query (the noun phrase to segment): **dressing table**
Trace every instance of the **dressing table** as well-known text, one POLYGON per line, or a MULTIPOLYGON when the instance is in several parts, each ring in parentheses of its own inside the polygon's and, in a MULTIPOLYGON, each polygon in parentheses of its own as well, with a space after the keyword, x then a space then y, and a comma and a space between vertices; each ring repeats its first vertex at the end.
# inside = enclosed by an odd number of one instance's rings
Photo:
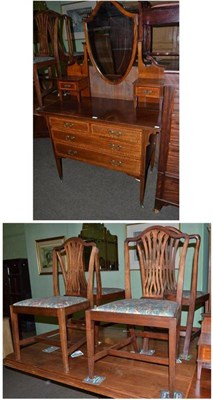
MULTIPOLYGON (((43 108, 42 113, 45 117, 52 142, 58 173, 61 180, 63 175, 62 166, 62 158, 68 158, 75 159, 87 163, 126 173, 140 181, 140 202, 143 206, 146 179, 149 166, 153 167, 155 150, 156 136, 160 131, 161 121, 161 100, 163 96, 163 69, 154 65, 147 69, 151 75, 146 76, 145 85, 149 86, 149 78, 157 84, 157 95, 148 93, 145 106, 140 100, 140 87, 132 81, 132 90, 139 99, 135 100, 133 94, 131 100, 124 98, 108 98, 90 96, 90 91, 82 91, 80 102, 75 96, 69 95, 65 97, 60 93, 60 100, 43 108)), ((141 56, 141 44, 138 40, 138 15, 125 10, 121 5, 113 1, 99 1, 84 23, 84 27, 86 43, 86 50, 84 54, 84 66, 88 61, 88 57, 102 80, 113 88, 123 83, 132 68, 138 52, 138 61, 141 56), (122 36, 120 31, 122 25, 122 36)), ((69 66, 69 75, 73 75, 77 65, 69 66)), ((140 79, 146 72, 146 67, 144 66, 138 76, 140 79)), ((87 65, 84 69, 87 73, 89 79, 89 69, 87 65)))
POLYGON ((114 170, 124 172, 136 178, 140 179, 140 202, 143 203, 145 184, 147 172, 155 146, 155 136, 159 130, 159 114, 158 110, 146 109, 136 110, 132 101, 100 98, 90 98, 82 97, 80 105, 75 97, 67 96, 63 101, 54 103, 45 109, 45 114, 52 141, 58 172, 62 180, 62 158, 70 158, 114 170))

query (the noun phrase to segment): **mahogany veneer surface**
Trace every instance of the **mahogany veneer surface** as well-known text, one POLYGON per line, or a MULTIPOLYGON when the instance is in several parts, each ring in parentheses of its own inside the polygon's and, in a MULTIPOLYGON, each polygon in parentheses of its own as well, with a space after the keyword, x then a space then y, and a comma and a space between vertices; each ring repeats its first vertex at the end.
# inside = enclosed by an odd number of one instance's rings
POLYGON ((101 98, 99 97, 83 98, 80 107, 75 97, 66 97, 62 102, 58 101, 49 105, 44 108, 43 113, 46 115, 51 114, 61 115, 70 117, 70 116, 79 118, 90 119, 106 121, 117 123, 122 125, 129 124, 141 127, 144 126, 150 127, 159 126, 160 120, 159 110, 150 105, 150 108, 142 108, 134 109, 133 101, 127 100, 113 99, 101 98))

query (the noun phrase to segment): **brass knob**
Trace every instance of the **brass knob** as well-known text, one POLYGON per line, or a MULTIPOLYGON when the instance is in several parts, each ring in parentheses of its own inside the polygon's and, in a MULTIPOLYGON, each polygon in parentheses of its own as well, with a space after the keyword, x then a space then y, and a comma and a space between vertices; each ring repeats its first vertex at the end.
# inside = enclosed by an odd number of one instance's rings
POLYGON ((110 148, 114 150, 121 150, 122 148, 122 146, 121 145, 117 145, 117 144, 112 143, 108 145, 110 146, 110 148))
POLYGON ((118 137, 122 135, 122 132, 117 130, 108 130, 108 133, 111 135, 117 136, 118 137))
POLYGON ((122 161, 111 160, 111 164, 114 166, 118 166, 122 165, 122 161))
POLYGON ((68 141, 71 140, 69 141, 75 140, 76 137, 73 135, 66 135, 66 140, 68 141))
POLYGON ((64 122, 64 127, 68 128, 72 128, 74 125, 74 123, 66 122, 64 122))
POLYGON ((153 91, 151 90, 143 90, 143 93, 146 94, 152 94, 153 91))
POLYGON ((76 155, 78 152, 75 150, 68 150, 67 154, 68 152, 68 155, 76 155))

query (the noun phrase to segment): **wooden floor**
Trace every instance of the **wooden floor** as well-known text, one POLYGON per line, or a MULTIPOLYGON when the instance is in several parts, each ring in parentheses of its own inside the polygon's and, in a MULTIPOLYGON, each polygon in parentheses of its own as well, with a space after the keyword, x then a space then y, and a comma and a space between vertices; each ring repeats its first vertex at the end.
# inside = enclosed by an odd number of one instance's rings
MULTIPOLYGON (((154 365, 154 364, 108 356, 96 363, 95 370, 96 375, 104 376, 105 380, 99 385, 93 385, 83 382, 88 374, 87 368, 86 349, 85 345, 81 349, 84 355, 77 358, 70 358, 70 370, 67 374, 63 372, 61 357, 59 349, 51 353, 46 353, 41 351, 48 347, 45 344, 37 343, 22 349, 21 355, 21 361, 16 361, 13 353, 9 355, 4 359, 4 365, 28 373, 70 386, 81 389, 107 397, 118 398, 160 398, 160 390, 168 389, 168 368, 165 366, 154 365)), ((183 392, 184 398, 211 398, 211 379, 209 370, 203 370, 200 382, 196 381, 196 359, 197 353, 196 341, 194 341, 191 348, 192 359, 176 365, 176 379, 175 390, 183 392)), ((104 346, 112 344, 120 337, 126 337, 126 330, 114 326, 105 328, 101 332, 99 346, 104 346)), ((154 347, 159 354, 165 352, 167 346, 165 342, 157 342, 154 347)), ((82 331, 77 334, 84 334, 82 331)))

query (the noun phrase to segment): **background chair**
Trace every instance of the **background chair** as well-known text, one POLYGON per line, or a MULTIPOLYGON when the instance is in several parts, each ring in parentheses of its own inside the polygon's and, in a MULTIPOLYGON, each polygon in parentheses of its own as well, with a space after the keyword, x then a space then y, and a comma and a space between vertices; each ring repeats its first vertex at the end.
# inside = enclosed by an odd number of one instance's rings
POLYGON ((67 65, 73 63, 73 52, 72 37, 69 18, 67 15, 62 15, 50 10, 44 10, 36 13, 34 17, 34 48, 33 71, 34 83, 39 107, 42 107, 43 103, 42 98, 57 89, 57 79, 66 72, 67 65), (68 46, 67 50, 64 44, 64 32, 66 32, 68 46))
POLYGON ((17 360, 21 360, 21 346, 41 342, 54 346, 60 346, 62 354, 63 366, 65 372, 69 372, 69 365, 68 356, 81 346, 86 340, 85 335, 72 344, 70 340, 71 336, 70 328, 73 326, 69 325, 69 336, 67 326, 67 319, 77 312, 84 311, 93 306, 93 292, 94 270, 97 269, 97 257, 98 249, 94 243, 85 243, 81 238, 70 238, 60 247, 53 251, 53 280, 54 296, 38 298, 34 298, 20 301, 10 306, 15 355, 17 360), (18 314, 26 314, 43 316, 48 317, 56 317, 58 320, 59 330, 50 332, 24 339, 20 339, 18 325, 18 314), (91 253, 89 261, 88 282, 85 281, 83 259, 84 249, 89 247, 91 248, 91 253), (65 296, 60 296, 59 290, 58 268, 60 265, 65 288, 65 296), (57 340, 57 333, 59 332, 59 340, 57 340), (63 261, 68 259, 68 264, 63 261))
POLYGON ((135 238, 126 238, 125 245, 125 299, 116 301, 99 306, 86 312, 87 338, 88 360, 89 379, 93 382, 95 362, 101 358, 109 355, 156 363, 168 365, 169 369, 169 392, 173 398, 175 387, 175 369, 177 350, 178 352, 181 311, 181 307, 185 261, 189 243, 189 235, 172 231, 168 227, 154 226, 147 229, 135 238), (106 322, 124 324, 130 325, 130 337, 103 350, 98 351, 98 347, 94 346, 94 329, 97 322, 106 322), (137 336, 146 336, 153 333, 144 331, 137 332, 132 326, 166 329, 166 333, 158 333, 156 331, 152 337, 169 340, 169 354, 165 357, 161 357, 156 355, 150 356, 145 354, 139 349, 137 341, 137 336), (131 251, 133 244, 136 244, 139 260, 142 284, 143 295, 148 298, 132 299, 130 277, 130 259, 129 252, 131 251), (176 259, 179 265, 177 282, 176 301, 163 300, 165 288, 164 284, 165 280, 164 277, 170 267, 170 264, 176 259), (123 349, 130 344, 133 345, 134 353, 123 349))
MULTIPOLYGON (((189 237, 191 244, 190 248, 193 250, 192 265, 191 274, 191 284, 189 290, 183 290, 182 310, 187 311, 187 317, 186 326, 181 326, 180 336, 185 337, 184 342, 183 350, 180 356, 181 359, 187 359, 190 357, 189 353, 190 343, 196 336, 200 334, 202 328, 193 327, 194 315, 196 310, 204 306, 206 312, 208 312, 209 306, 209 293, 204 291, 197 291, 197 282, 198 274, 199 258, 200 240, 201 240, 199 235, 193 234, 194 235, 189 235, 189 237)), ((169 274, 165 275, 166 283, 166 289, 165 298, 171 300, 175 300, 177 285, 175 272, 176 268, 175 262, 173 262, 170 269, 169 274)), ((175 233, 180 233, 180 231, 174 227, 170 227, 175 233)))

